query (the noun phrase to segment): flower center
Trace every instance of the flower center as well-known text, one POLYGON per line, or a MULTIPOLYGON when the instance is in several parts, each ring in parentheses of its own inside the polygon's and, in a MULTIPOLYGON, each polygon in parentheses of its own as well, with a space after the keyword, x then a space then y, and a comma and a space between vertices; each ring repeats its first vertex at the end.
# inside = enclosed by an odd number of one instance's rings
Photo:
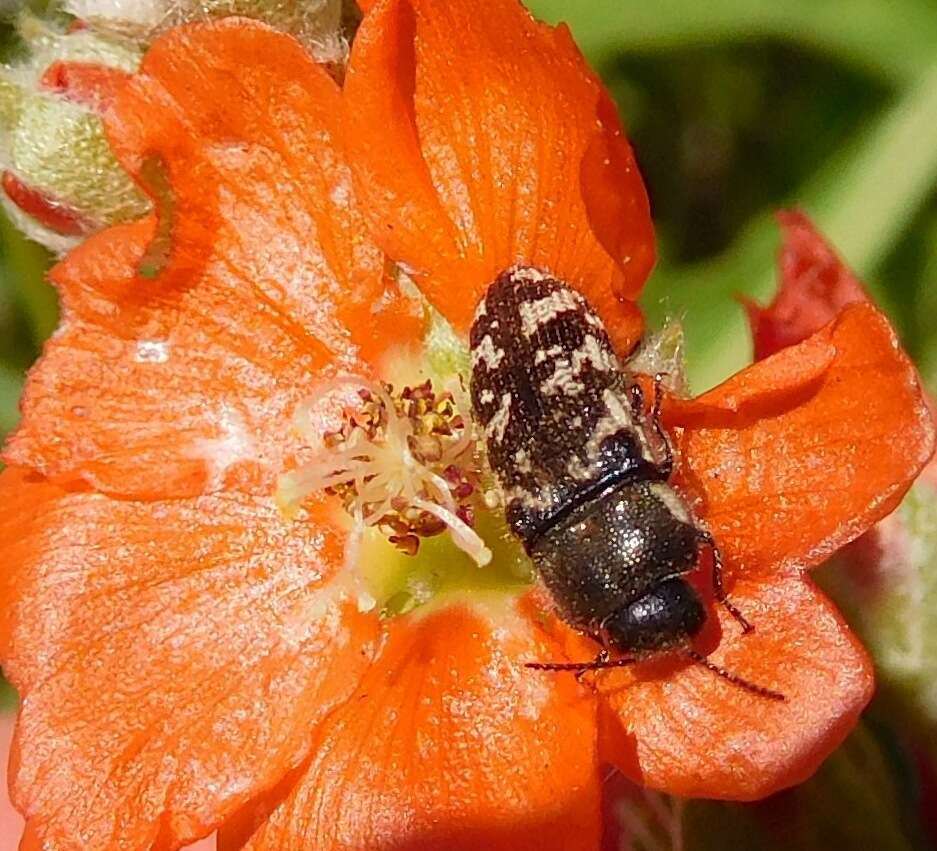
POLYGON ((391 384, 375 384, 351 377, 343 380, 351 385, 358 384, 357 403, 344 407, 340 428, 324 433, 321 450, 313 461, 281 478, 279 498, 288 511, 311 494, 320 491, 337 497, 356 524, 378 529, 405 554, 416 555, 422 539, 446 533, 481 566, 490 562, 491 553, 474 529, 475 516, 474 502, 480 485, 471 422, 458 410, 452 391, 434 389, 432 379, 396 392, 391 384))
POLYGON ((361 609, 376 607, 386 616, 405 613, 444 594, 468 592, 519 591, 533 581, 530 561, 506 526, 493 479, 476 436, 469 403, 461 377, 467 360, 438 328, 427 337, 426 361, 407 375, 419 374, 421 381, 375 382, 356 376, 342 376, 322 383, 296 414, 297 428, 315 449, 307 462, 280 477, 276 498, 284 513, 293 517, 307 500, 329 498, 343 511, 350 528, 346 549, 346 566, 355 583, 361 609), (317 413, 326 397, 342 392, 345 402, 336 425, 323 429, 317 413))
POLYGON ((523 592, 533 581, 532 564, 498 512, 483 509, 477 512, 475 530, 491 550, 491 560, 482 568, 458 545, 451 534, 441 534, 422 540, 416 556, 410 556, 391 543, 387 537, 372 529, 363 534, 353 569, 357 571, 367 595, 375 600, 375 606, 384 617, 391 617, 436 604, 443 605, 454 599, 469 599, 475 601, 523 592))

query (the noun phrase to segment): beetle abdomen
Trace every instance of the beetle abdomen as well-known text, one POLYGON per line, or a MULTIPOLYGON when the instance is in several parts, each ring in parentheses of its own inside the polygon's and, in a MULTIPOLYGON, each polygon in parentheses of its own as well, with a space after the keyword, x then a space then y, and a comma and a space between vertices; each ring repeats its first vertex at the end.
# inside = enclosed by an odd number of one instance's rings
POLYGON ((502 273, 488 290, 477 311, 471 332, 472 362, 471 396, 475 415, 485 431, 489 461, 504 491, 508 523, 528 548, 563 516, 614 484, 643 473, 652 477, 655 464, 646 436, 633 414, 625 375, 600 320, 580 294, 563 283, 533 268, 515 268, 502 273))
MULTIPOLYGON (((680 576, 693 568, 698 552, 698 531, 676 501, 676 496, 667 483, 640 481, 621 485, 576 508, 549 529, 534 545, 531 554, 540 575, 566 621, 593 633, 626 604, 643 596, 664 581, 680 576)), ((658 635, 654 640, 657 646, 663 643, 658 635)))

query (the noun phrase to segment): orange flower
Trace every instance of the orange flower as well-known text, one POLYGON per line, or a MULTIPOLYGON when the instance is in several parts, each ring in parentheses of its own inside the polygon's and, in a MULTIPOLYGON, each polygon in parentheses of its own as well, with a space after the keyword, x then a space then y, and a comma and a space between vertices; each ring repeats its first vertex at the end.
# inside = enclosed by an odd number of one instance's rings
MULTIPOLYGON (((608 98, 563 31, 534 24, 514 0, 384 0, 370 11, 357 36, 345 93, 291 39, 241 19, 177 30, 159 40, 108 113, 110 138, 121 163, 154 195, 160 217, 113 228, 90 239, 52 272, 63 301, 63 324, 28 381, 21 426, 6 446, 0 531, 7 567, 0 584, 0 658, 23 698, 12 765, 14 801, 27 819, 24 849, 172 849, 221 827, 221 849, 596 849, 600 834, 600 763, 612 762, 637 781, 678 793, 749 799, 805 778, 846 733, 871 694, 869 662, 837 614, 802 573, 892 509, 932 450, 933 435, 914 372, 884 318, 870 305, 853 306, 800 345, 783 350, 696 400, 671 400, 666 416, 682 458, 678 485, 720 542, 732 597, 757 628, 746 637, 716 609, 701 647, 719 664, 787 696, 785 703, 768 702, 684 661, 665 659, 585 680, 525 670, 524 662, 595 652, 554 616, 536 588, 488 580, 485 593, 451 589, 409 613, 383 619, 347 583, 349 526, 336 499, 309 500, 292 520, 277 507, 278 474, 309 456, 292 418, 323 377, 349 371, 374 380, 423 361, 427 315, 397 287, 388 260, 405 267, 433 307, 462 335, 482 291, 499 270, 518 261, 542 266, 581 289, 599 310, 624 355, 640 337, 640 318, 632 302, 654 257, 646 195, 608 98)), ((458 553, 442 542, 441 572, 458 553)))

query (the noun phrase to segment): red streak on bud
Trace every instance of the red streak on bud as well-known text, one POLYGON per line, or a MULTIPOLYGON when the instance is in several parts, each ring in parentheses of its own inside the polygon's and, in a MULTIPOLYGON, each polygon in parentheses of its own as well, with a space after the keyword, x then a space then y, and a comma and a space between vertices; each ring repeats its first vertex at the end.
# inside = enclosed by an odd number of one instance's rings
POLYGON ((68 28, 67 32, 72 33, 88 29, 88 25, 85 21, 78 19, 74 19, 71 23, 68 28))
POLYGON ((45 90, 59 94, 67 101, 88 107, 98 112, 103 112, 111 104, 119 90, 131 75, 124 71, 95 63, 57 61, 49 66, 40 80, 40 85, 45 90))
POLYGON ((47 194, 28 186, 22 182, 11 171, 4 171, 2 178, 2 187, 11 202, 28 215, 52 231, 67 236, 83 236, 91 233, 94 229, 93 225, 81 214, 56 200, 47 194))

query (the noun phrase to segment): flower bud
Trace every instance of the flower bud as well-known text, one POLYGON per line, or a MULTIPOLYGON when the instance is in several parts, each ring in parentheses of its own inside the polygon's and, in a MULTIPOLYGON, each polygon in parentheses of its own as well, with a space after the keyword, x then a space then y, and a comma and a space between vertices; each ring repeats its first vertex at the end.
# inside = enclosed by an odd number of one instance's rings
POLYGON ((5 133, 12 129, 17 123, 22 102, 22 93, 20 87, 10 80, 0 76, 0 131, 5 133))
POLYGON ((27 235, 57 252, 65 251, 86 236, 109 225, 143 216, 150 204, 115 159, 106 140, 100 116, 126 78, 137 67, 140 57, 138 49, 81 29, 68 34, 52 32, 31 19, 23 27, 33 53, 26 63, 3 71, 0 80, 0 153, 2 200, 10 216, 27 235))
POLYGON ((206 17, 243 16, 261 20, 302 40, 320 61, 338 61, 345 49, 340 34, 342 11, 342 0, 67 0, 66 9, 99 31, 116 33, 148 44, 159 33, 173 26, 206 17))

